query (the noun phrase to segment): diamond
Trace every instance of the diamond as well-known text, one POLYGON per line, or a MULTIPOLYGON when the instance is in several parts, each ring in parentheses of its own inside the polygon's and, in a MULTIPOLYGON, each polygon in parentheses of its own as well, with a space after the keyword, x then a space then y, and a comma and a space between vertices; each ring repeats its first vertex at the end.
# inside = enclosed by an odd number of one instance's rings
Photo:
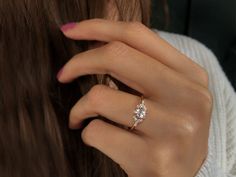
POLYGON ((135 110, 134 111, 134 115, 135 113, 134 117, 135 121, 141 121, 139 122, 143 121, 143 120, 145 117, 147 113, 147 109, 145 105, 143 100, 142 99, 142 103, 138 105, 137 106, 135 110))

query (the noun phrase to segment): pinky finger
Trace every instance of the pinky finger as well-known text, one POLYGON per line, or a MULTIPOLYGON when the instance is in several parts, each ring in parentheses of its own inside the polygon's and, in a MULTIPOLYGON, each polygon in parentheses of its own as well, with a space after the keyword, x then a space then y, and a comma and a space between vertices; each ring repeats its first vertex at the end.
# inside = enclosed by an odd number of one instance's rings
MULTIPOLYGON (((86 126, 82 132, 82 138, 84 143, 95 148, 99 150, 105 154, 122 167, 132 170, 132 169, 138 166, 143 167, 144 163, 147 159, 140 158, 140 154, 146 151, 145 145, 145 141, 143 141, 142 137, 133 133, 98 119, 95 119, 86 126)), ((138 169, 133 169, 134 171, 138 169)))

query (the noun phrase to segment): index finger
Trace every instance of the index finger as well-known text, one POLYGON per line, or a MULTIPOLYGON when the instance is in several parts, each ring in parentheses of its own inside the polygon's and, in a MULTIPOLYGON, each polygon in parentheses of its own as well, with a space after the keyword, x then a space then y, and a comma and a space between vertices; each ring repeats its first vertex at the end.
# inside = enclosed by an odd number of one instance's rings
POLYGON ((92 20, 87 20, 77 23, 69 24, 62 26, 62 30, 65 35, 69 38, 79 40, 94 40, 106 42, 115 41, 119 41, 123 42, 132 47, 148 55, 157 60, 176 71, 184 74, 192 80, 202 85, 202 81, 197 77, 196 78, 196 73, 198 73, 201 66, 191 60, 160 37, 155 33, 151 30, 142 24, 137 22, 128 23, 119 21, 119 22, 100 19, 90 19, 92 20))

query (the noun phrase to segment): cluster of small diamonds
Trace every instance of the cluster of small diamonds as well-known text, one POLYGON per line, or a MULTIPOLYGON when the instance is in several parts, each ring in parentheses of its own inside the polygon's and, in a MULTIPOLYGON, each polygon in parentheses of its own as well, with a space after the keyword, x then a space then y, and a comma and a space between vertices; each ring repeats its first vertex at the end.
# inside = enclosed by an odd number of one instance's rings
POLYGON ((145 117, 147 113, 147 109, 144 103, 144 100, 142 100, 142 103, 138 105, 137 106, 135 110, 134 111, 134 119, 135 121, 139 121, 139 122, 143 121, 143 120, 145 117))

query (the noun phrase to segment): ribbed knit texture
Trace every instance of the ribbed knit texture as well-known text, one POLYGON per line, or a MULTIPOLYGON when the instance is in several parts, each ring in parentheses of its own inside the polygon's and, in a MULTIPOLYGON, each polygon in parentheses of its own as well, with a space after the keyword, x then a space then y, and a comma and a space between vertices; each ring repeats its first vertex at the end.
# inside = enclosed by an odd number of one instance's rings
POLYGON ((155 30, 160 36, 180 51, 207 70, 209 75, 209 88, 213 96, 214 101, 213 106, 213 110, 211 119, 210 130, 208 145, 208 155, 197 174, 196 173, 196 177, 236 177, 236 94, 231 84, 222 69, 217 59, 213 53, 206 47, 202 44, 195 40, 191 38, 176 34, 159 31, 155 30))

